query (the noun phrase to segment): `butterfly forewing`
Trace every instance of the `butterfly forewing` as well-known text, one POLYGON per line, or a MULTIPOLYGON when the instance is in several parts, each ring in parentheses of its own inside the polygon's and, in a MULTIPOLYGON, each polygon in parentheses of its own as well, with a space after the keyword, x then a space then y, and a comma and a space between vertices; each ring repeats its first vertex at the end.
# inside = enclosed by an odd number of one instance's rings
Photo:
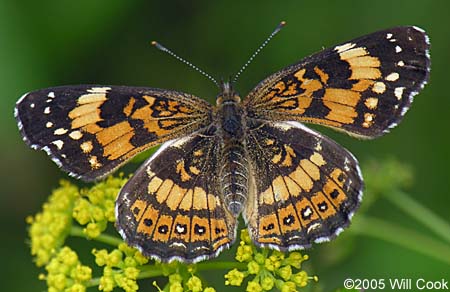
POLYGON ((422 30, 416 27, 398 27, 373 33, 319 52, 266 78, 249 94, 245 101, 251 117, 269 120, 295 120, 320 124, 338 129, 363 138, 371 138, 379 136, 398 124, 409 107, 413 97, 424 85, 428 79, 430 64, 428 52, 429 47, 428 38, 422 30))
POLYGON ((209 123, 210 105, 197 97, 179 92, 140 87, 86 85, 49 88, 29 93, 19 100, 16 106, 16 118, 25 141, 34 148, 46 150, 55 162, 72 175, 90 181, 104 176, 141 151, 165 141, 191 133, 209 123))

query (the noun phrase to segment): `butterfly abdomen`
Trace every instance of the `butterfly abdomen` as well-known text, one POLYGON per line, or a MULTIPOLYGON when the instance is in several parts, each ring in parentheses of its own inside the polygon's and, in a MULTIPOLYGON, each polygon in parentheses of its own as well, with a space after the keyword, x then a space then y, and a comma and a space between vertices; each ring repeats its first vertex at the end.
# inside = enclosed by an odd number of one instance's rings
POLYGON ((244 147, 240 141, 232 139, 228 141, 225 144, 222 151, 222 161, 220 171, 221 191, 226 205, 229 211, 236 215, 240 214, 248 196, 248 171, 249 165, 246 156, 244 147))

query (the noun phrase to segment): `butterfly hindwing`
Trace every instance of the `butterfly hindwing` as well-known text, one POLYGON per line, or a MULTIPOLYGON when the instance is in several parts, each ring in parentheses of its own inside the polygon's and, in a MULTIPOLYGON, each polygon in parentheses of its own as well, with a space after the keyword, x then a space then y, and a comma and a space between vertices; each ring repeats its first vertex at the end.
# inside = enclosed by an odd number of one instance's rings
POLYGON ((253 162, 252 171, 255 178, 254 185, 254 200, 249 200, 244 213, 250 233, 255 243, 259 246, 271 247, 281 250, 288 250, 309 247, 312 243, 331 239, 345 227, 349 224, 351 217, 360 204, 362 193, 363 183, 357 161, 351 154, 332 140, 313 131, 296 122, 279 122, 271 124, 266 124, 249 131, 248 143, 255 146, 248 152, 253 162))
POLYGON ((138 170, 122 189, 117 200, 116 207, 117 226, 124 239, 131 245, 141 250, 144 255, 162 260, 166 262, 176 259, 185 262, 195 262, 207 258, 215 257, 223 248, 227 247, 235 240, 236 218, 226 209, 219 193, 217 171, 219 167, 217 160, 219 156, 216 137, 199 133, 175 140, 162 145, 159 151, 138 170))
POLYGON ((141 151, 165 141, 188 134, 209 123, 209 114, 211 106, 206 102, 194 96, 178 92, 149 88, 137 87, 88 85, 79 85, 49 88, 28 93, 17 102, 15 114, 24 140, 33 148, 45 150, 60 167, 72 175, 88 181, 103 177, 141 151))
POLYGON ((362 138, 373 138, 381 135, 398 124, 409 107, 413 97, 424 85, 428 79, 430 64, 428 52, 429 47, 428 38, 422 30, 416 27, 398 27, 373 33, 319 52, 266 78, 249 94, 245 101, 252 117, 269 120, 293 120, 320 124, 334 128, 362 138))

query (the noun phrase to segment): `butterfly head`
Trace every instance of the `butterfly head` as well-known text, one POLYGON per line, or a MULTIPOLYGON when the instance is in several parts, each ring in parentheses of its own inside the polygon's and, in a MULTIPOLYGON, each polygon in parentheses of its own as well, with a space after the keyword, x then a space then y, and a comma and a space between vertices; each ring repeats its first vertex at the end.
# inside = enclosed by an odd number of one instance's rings
POLYGON ((238 93, 234 89, 231 82, 227 81, 221 81, 220 86, 221 91, 216 97, 216 104, 219 105, 232 102, 235 103, 240 103, 241 99, 238 93))

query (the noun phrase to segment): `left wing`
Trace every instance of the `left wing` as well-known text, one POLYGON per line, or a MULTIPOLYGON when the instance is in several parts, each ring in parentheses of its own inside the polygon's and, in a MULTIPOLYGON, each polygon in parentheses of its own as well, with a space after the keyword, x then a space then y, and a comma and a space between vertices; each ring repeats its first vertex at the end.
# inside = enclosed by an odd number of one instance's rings
POLYGON ((428 78, 430 69, 429 48, 428 38, 424 31, 416 27, 396 27, 367 35, 319 52, 266 78, 243 101, 247 105, 248 115, 257 119, 293 120, 324 125, 361 138, 373 138, 381 135, 398 124, 409 107, 415 94, 422 89, 428 78))
POLYGON ((71 175, 86 181, 91 181, 105 176, 140 152, 165 141, 189 134, 209 124, 211 106, 205 101, 195 96, 179 92, 152 88, 139 87, 89 85, 77 85, 50 88, 34 91, 23 96, 16 104, 15 113, 19 128, 25 142, 34 149, 45 150, 60 167, 71 175))

